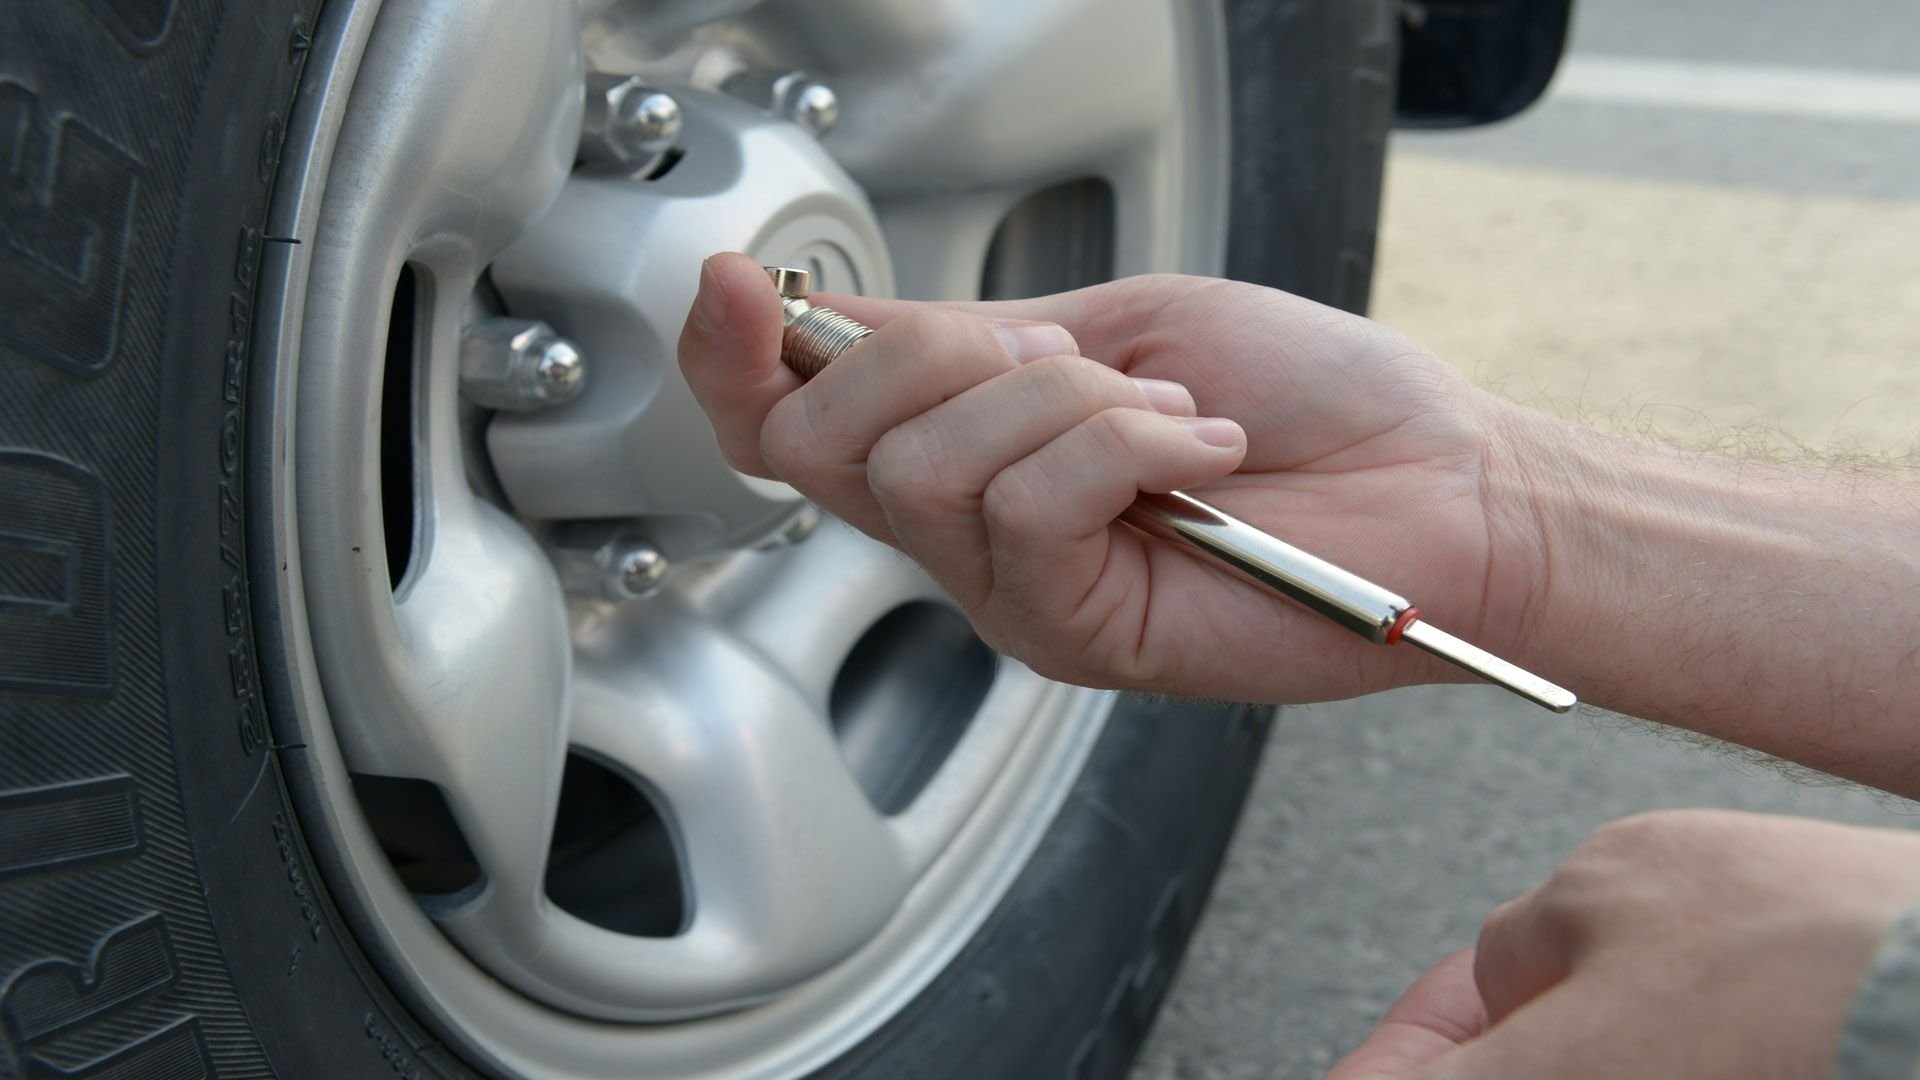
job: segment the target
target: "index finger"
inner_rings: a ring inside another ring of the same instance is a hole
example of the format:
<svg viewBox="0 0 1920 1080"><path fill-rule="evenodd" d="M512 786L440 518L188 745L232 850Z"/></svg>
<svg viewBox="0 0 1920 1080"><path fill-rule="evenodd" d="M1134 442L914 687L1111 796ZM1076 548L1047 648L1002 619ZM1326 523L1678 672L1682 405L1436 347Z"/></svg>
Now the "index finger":
<svg viewBox="0 0 1920 1080"><path fill-rule="evenodd" d="M699 291L683 327L678 353L681 370L695 397L712 422L724 459L736 470L767 478L772 475L760 453L760 430L767 414L778 401L802 385L801 379L781 362L782 321L780 300L770 278L756 261L740 253L721 253L703 262Z"/></svg>
<svg viewBox="0 0 1920 1080"><path fill-rule="evenodd" d="M934 306L1000 321L1046 322L1060 325L1077 341L1082 355L1125 372L1133 354L1133 343L1157 311L1193 282L1184 279L1162 276L1124 279L1055 294L1016 300L918 302L823 292L813 299L876 328L917 307Z"/></svg>
<svg viewBox="0 0 1920 1080"><path fill-rule="evenodd" d="M1390 1009L1370 1036L1330 1072L1325 1080L1396 1080L1413 1076L1468 1041L1480 1035L1485 1027L1484 1011L1474 979L1474 948L1466 947L1447 956L1419 978Z"/></svg>

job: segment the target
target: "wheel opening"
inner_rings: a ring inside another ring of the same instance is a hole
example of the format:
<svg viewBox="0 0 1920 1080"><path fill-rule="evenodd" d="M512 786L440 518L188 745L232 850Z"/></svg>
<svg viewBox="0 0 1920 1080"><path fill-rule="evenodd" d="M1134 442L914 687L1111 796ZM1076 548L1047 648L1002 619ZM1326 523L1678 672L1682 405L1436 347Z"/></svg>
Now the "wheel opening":
<svg viewBox="0 0 1920 1080"><path fill-rule="evenodd" d="M956 610L934 602L916 601L894 609L874 624L854 647L834 681L828 706L841 752L873 806L884 814L897 814L910 805L954 748L992 686L997 659Z"/></svg>
<svg viewBox="0 0 1920 1080"><path fill-rule="evenodd" d="M668 823L642 788L620 772L576 750L567 758L546 876L546 891L550 900L573 915L608 930L642 937L671 937L684 930L688 908L678 852Z"/></svg>
<svg viewBox="0 0 1920 1080"><path fill-rule="evenodd" d="M393 294L385 352L380 420L380 492L385 549L391 587L397 589L405 577L412 558L416 527L415 454L415 360L420 329L417 323L417 279L412 266L402 266Z"/></svg>
<svg viewBox="0 0 1920 1080"><path fill-rule="evenodd" d="M642 179L649 181L657 180L667 175L685 157L685 151L677 147L673 147L661 154L658 160L643 174Z"/></svg>
<svg viewBox="0 0 1920 1080"><path fill-rule="evenodd" d="M1111 280L1114 270L1115 200L1112 185L1099 178L1082 178L1058 184L1033 193L1016 205L997 229L988 248L980 286L982 299L1003 299L1036 296L1075 289Z"/></svg>
<svg viewBox="0 0 1920 1080"><path fill-rule="evenodd" d="M463 894L480 884L483 874L439 786L421 779L353 773L352 778L355 795L380 846L405 887L422 900L443 899Z"/></svg>

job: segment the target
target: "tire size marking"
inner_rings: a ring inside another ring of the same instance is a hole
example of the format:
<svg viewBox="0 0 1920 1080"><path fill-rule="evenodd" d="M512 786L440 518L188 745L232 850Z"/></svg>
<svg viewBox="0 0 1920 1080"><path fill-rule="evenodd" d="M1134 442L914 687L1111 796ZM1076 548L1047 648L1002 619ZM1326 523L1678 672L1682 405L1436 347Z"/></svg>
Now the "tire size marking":
<svg viewBox="0 0 1920 1080"><path fill-rule="evenodd" d="M286 878L303 921L312 939L317 942L321 939L322 923L319 909L302 867L292 826L284 815L276 814L271 822L277 850L282 860Z"/></svg>
<svg viewBox="0 0 1920 1080"><path fill-rule="evenodd" d="M418 1080L425 1075L421 1068L413 1060L403 1044L399 1041L380 1024L379 1019L371 1010L364 1015L364 1030L369 1040L373 1042L395 1075L407 1080Z"/></svg>
<svg viewBox="0 0 1920 1080"><path fill-rule="evenodd" d="M263 241L259 229L243 226L237 243L228 302L227 335L220 369L223 410L215 447L219 471L218 498L218 542L224 577L221 595L222 628L225 634L234 725L243 753L253 755L265 742L250 624L250 604L245 573L244 480L245 399L252 315L250 299Z"/></svg>

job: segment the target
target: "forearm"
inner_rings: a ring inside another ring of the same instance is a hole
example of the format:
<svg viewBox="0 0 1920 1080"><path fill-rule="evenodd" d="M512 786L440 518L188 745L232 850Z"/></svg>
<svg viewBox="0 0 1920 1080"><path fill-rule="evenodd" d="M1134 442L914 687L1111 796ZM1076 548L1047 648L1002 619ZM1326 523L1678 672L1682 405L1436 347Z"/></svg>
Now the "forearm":
<svg viewBox="0 0 1920 1080"><path fill-rule="evenodd" d="M1496 528L1532 539L1506 549L1521 552L1495 571L1530 581L1506 616L1516 631L1515 650L1530 667L1571 685L1593 704L1712 735L1902 794L1920 795L1920 481L1903 470L1791 466L1748 462L1597 432L1513 408L1497 422L1488 467L1488 505L1498 507Z"/></svg>

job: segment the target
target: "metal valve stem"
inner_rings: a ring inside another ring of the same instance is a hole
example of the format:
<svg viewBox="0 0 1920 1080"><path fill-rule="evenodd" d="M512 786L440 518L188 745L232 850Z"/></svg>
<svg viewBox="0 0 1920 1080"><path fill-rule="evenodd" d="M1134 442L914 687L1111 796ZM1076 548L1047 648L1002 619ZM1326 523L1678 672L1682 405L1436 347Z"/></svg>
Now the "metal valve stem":
<svg viewBox="0 0 1920 1080"><path fill-rule="evenodd" d="M766 267L782 298L785 333L783 337L782 361L804 379L811 379L842 353L873 332L872 328L831 309L810 303L811 275L807 270L788 268Z"/></svg>
<svg viewBox="0 0 1920 1080"><path fill-rule="evenodd" d="M1142 531L1205 556L1243 578L1305 606L1374 643L1393 645L1403 640L1550 710L1565 713L1577 703L1574 694L1423 621L1409 601L1332 563L1301 550L1186 493L1142 494L1120 519ZM766 267L782 298L785 327L781 360L808 380L873 330L867 326L809 300L811 277L806 270Z"/></svg>

